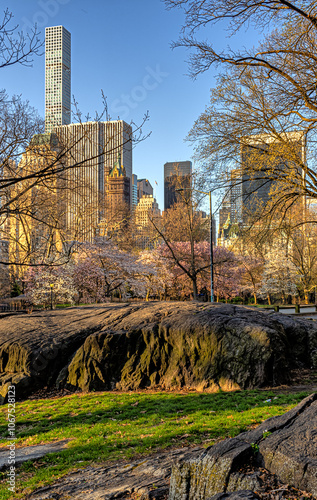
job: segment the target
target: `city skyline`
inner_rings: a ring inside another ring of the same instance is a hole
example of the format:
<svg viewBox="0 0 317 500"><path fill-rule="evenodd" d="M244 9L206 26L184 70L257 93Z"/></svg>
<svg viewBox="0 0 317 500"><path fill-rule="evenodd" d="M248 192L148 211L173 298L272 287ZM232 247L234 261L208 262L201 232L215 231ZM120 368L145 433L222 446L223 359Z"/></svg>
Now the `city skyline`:
<svg viewBox="0 0 317 500"><path fill-rule="evenodd" d="M93 119L94 111L102 109L101 88L107 98L110 115L113 120L120 118L126 121L134 120L139 125L145 112L149 111L150 118L143 129L145 135L152 131L152 135L134 149L134 172L141 178L149 178L155 189L159 205L163 207L164 188L163 177L163 165L168 161L179 161L192 158L193 148L183 141L191 127L208 100L212 78L204 74L194 82L187 75L186 55L182 49L171 51L170 43L176 39L183 18L181 11L167 12L163 3L159 0L149 3L139 0L132 2L121 0L115 4L106 3L95 10L93 1L88 10L85 2L78 0L75 5L72 0L56 0L52 2L29 0L27 6L11 1L6 3L14 15L14 20L26 33L36 21L43 39L46 27L63 25L72 35L72 92L84 116L88 111ZM44 57L35 57L32 68L18 66L6 69L3 76L2 85L9 93L21 94L44 116L44 87L45 64ZM104 17L108 19L106 31L102 25ZM121 36L117 36L119 19ZM49 8L48 4L56 6Z"/></svg>

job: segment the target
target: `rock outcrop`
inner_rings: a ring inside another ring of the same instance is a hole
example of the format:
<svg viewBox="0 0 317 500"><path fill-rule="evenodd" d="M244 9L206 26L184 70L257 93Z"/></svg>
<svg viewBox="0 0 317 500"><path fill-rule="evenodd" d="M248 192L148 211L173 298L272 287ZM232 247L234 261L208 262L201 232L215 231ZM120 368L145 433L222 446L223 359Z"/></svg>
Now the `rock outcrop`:
<svg viewBox="0 0 317 500"><path fill-rule="evenodd" d="M270 418L264 422L254 430L243 433L234 438L223 441L205 450L200 457L180 461L173 466L170 487L169 500L205 500L213 498L221 499L234 492L240 495L242 490L256 493L261 487L260 472L257 472L256 467L264 468L277 476L280 481L310 493L317 498L317 394L313 394L305 399L292 410L281 416ZM243 469L252 463L255 468L252 474L243 473ZM244 498L238 496L229 498Z"/></svg>
<svg viewBox="0 0 317 500"><path fill-rule="evenodd" d="M201 448L193 449L184 448L154 455L137 460L130 463L124 462L110 463L105 466L94 467L90 466L71 473L54 484L40 488L28 496L26 500L50 500L54 499L65 500L113 500L117 499L164 500L168 497L170 473L173 461L197 455L201 452Z"/></svg>
<svg viewBox="0 0 317 500"><path fill-rule="evenodd" d="M241 306L193 303L156 302L152 303L104 305L43 312L0 319L0 403L5 401L8 385L15 384L17 397L21 399L42 388L56 386L73 390L126 390L156 387L167 389L185 387L201 390L230 389L245 389L287 383L289 368L317 366L317 327L313 321L296 319L277 313L273 314Z"/></svg>

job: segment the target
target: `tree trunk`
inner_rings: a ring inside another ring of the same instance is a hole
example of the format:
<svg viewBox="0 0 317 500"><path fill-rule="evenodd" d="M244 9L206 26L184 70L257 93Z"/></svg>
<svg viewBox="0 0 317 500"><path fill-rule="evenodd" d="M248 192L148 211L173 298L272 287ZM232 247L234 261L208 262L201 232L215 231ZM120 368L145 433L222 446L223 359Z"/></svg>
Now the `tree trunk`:
<svg viewBox="0 0 317 500"><path fill-rule="evenodd" d="M304 292L305 302L305 304L308 305L309 303L309 293L306 289Z"/></svg>
<svg viewBox="0 0 317 500"><path fill-rule="evenodd" d="M254 300L254 304L257 305L257 296L255 292L253 294Z"/></svg>
<svg viewBox="0 0 317 500"><path fill-rule="evenodd" d="M270 305L271 305L271 301L270 294L267 295L268 303Z"/></svg>
<svg viewBox="0 0 317 500"><path fill-rule="evenodd" d="M197 286L197 282L196 275L193 279L192 277L193 291L193 300L197 300L198 294Z"/></svg>

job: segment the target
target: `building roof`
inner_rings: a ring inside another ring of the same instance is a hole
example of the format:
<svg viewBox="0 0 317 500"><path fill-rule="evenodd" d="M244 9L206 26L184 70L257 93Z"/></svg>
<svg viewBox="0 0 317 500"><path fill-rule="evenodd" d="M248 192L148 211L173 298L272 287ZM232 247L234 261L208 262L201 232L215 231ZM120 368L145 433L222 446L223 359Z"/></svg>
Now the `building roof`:
<svg viewBox="0 0 317 500"><path fill-rule="evenodd" d="M126 177L126 173L125 169L123 165L121 165L121 156L120 154L117 161L114 165L109 174L109 177L113 178L120 177Z"/></svg>
<svg viewBox="0 0 317 500"><path fill-rule="evenodd" d="M35 134L32 138L30 142L30 146L35 146L46 145L57 146L58 142L58 139L56 134L50 133L45 133L41 134Z"/></svg>

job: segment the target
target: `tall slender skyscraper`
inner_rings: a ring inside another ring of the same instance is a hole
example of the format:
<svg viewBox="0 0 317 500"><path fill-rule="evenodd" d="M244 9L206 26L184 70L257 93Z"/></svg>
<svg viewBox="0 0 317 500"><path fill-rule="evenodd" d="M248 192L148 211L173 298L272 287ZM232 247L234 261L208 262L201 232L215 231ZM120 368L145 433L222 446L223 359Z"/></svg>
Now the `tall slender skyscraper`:
<svg viewBox="0 0 317 500"><path fill-rule="evenodd" d="M46 133L50 133L55 126L65 125L70 124L71 118L71 35L63 26L47 27L45 33L45 129Z"/></svg>

